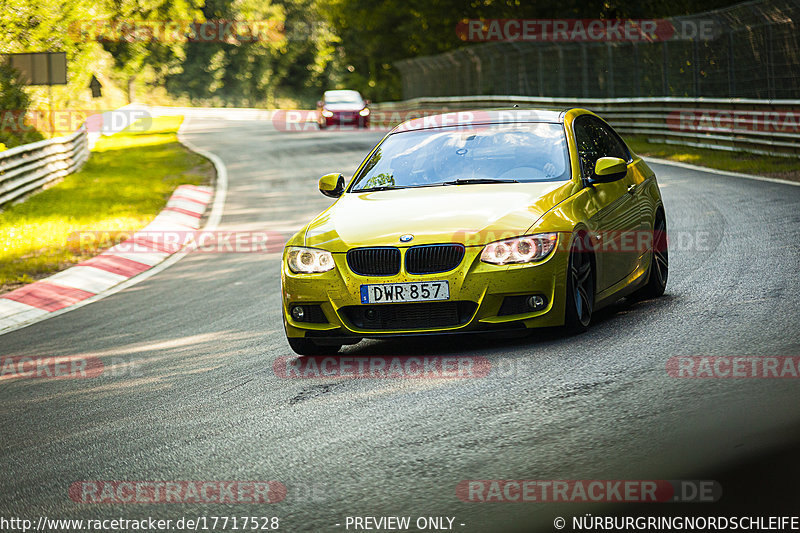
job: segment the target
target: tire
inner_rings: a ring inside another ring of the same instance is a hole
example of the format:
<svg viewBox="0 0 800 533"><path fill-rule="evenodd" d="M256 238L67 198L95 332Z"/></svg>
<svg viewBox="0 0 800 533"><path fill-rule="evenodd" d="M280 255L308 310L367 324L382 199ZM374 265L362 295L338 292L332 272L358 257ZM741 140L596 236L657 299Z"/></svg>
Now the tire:
<svg viewBox="0 0 800 533"><path fill-rule="evenodd" d="M669 265L668 250L668 244L666 222L664 214L659 210L656 215L653 230L654 235L652 256L651 263L646 284L634 294L636 299L648 299L660 297L664 294L668 278Z"/></svg>
<svg viewBox="0 0 800 533"><path fill-rule="evenodd" d="M588 247L589 243L588 235L580 234L573 241L570 250L567 273L566 307L565 314L565 327L568 333L575 334L585 332L588 328L591 321L595 295L594 275L592 257Z"/></svg>
<svg viewBox="0 0 800 533"><path fill-rule="evenodd" d="M297 354L303 356L326 355L332 355L338 353L342 345L322 345L316 343L310 339L304 338L293 338L287 337L287 340L292 350Z"/></svg>

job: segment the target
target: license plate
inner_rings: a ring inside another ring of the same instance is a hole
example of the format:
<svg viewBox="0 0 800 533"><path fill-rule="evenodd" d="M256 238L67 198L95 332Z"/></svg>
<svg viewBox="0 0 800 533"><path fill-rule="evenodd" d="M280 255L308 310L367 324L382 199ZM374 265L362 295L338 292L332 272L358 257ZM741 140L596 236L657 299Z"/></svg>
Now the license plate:
<svg viewBox="0 0 800 533"><path fill-rule="evenodd" d="M430 281L424 282L393 283L361 285L360 289L361 303L365 304L431 301L449 299L449 285L447 281Z"/></svg>

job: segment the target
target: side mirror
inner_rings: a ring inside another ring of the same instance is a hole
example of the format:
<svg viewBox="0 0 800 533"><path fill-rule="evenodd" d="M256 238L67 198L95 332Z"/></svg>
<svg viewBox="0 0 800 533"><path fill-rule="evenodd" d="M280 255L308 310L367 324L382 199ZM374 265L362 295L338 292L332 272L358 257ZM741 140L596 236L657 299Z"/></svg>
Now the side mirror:
<svg viewBox="0 0 800 533"><path fill-rule="evenodd" d="M324 103L321 99L320 101L317 101L317 107L323 107Z"/></svg>
<svg viewBox="0 0 800 533"><path fill-rule="evenodd" d="M364 100L365 105L371 105L371 100L367 99L368 100Z"/></svg>
<svg viewBox="0 0 800 533"><path fill-rule="evenodd" d="M338 198L343 194L345 186L345 181L344 176L340 173L330 173L332 174L327 174L321 177L318 184L320 192L326 196L333 198Z"/></svg>
<svg viewBox="0 0 800 533"><path fill-rule="evenodd" d="M593 178L588 181L591 183L604 183L616 181L624 177L627 173L627 164L623 159L615 157L601 157L596 161Z"/></svg>

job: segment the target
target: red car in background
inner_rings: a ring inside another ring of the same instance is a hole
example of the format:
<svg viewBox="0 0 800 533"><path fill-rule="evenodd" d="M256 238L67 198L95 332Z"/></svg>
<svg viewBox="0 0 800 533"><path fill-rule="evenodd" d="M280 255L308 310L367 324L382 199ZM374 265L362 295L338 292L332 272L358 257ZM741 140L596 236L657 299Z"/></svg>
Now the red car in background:
<svg viewBox="0 0 800 533"><path fill-rule="evenodd" d="M368 107L369 101L363 99L359 92L354 90L332 90L324 92L323 99L317 103L318 126L321 130L331 126L348 126L360 128L365 128L369 126L369 119L370 111Z"/></svg>

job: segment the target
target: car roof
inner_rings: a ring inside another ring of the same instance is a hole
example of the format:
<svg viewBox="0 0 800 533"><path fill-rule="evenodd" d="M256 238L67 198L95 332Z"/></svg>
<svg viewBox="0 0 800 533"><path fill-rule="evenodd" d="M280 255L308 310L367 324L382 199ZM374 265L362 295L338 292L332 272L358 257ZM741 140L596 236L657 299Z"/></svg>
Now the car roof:
<svg viewBox="0 0 800 533"><path fill-rule="evenodd" d="M456 110L437 114L412 118L403 122L394 128L390 133L413 130L431 129L454 126L464 126L484 124L523 123L564 123L565 110L558 111L550 109L527 109L511 108L507 109Z"/></svg>

